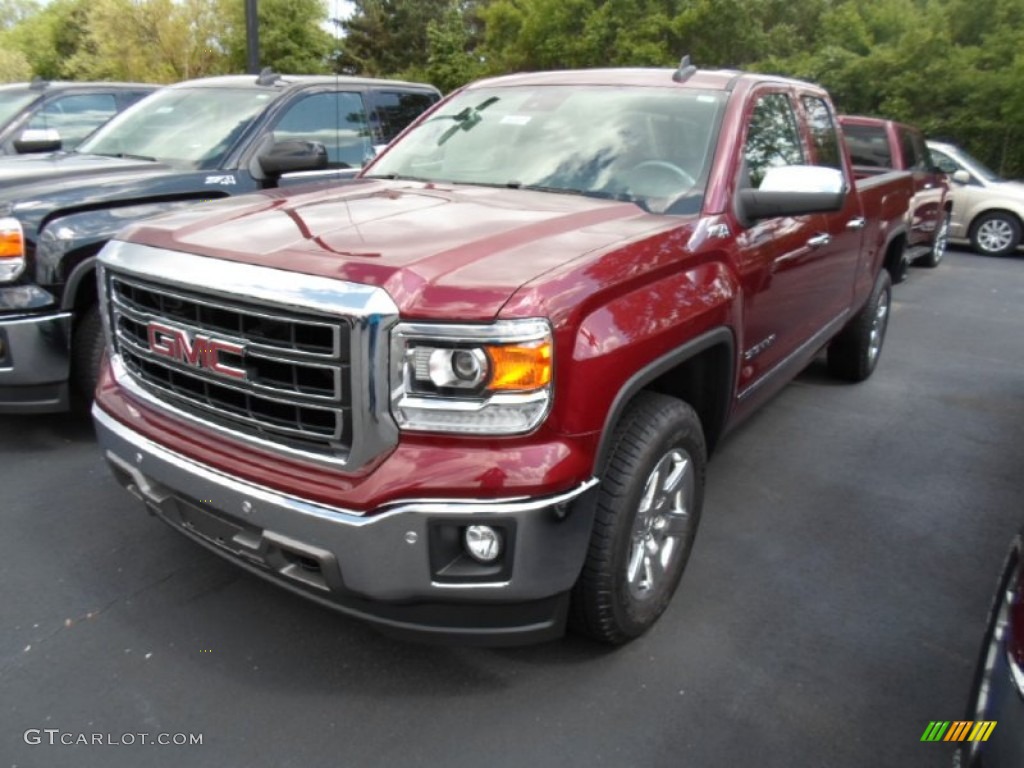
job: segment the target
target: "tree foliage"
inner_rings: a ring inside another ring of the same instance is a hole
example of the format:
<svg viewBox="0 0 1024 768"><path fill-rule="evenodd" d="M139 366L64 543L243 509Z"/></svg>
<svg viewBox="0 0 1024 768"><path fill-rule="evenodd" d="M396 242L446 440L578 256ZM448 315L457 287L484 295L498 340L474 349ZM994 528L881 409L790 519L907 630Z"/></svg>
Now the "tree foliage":
<svg viewBox="0 0 1024 768"><path fill-rule="evenodd" d="M877 115L917 124L932 136L954 140L1007 175L1024 176L1024 38L1023 0L350 0L351 16L336 22L343 35L338 41L325 31L326 5L320 0L260 0L261 62L283 72L319 72L331 68L341 73L426 80L448 91L480 76L527 70L607 66L671 66L686 52L701 66L751 69L810 79L828 87L841 111ZM110 77L167 81L245 68L244 0L0 0L0 80L23 79L30 73L52 78Z"/></svg>
<svg viewBox="0 0 1024 768"><path fill-rule="evenodd" d="M330 58L335 46L334 38L321 26L328 21L326 6L319 0L258 0L260 59L261 66L269 66L279 72L294 74L316 74L330 71ZM227 22L221 41L227 53L229 71L244 72L246 64L246 38L244 0L213 0L219 4L219 15Z"/></svg>
<svg viewBox="0 0 1024 768"><path fill-rule="evenodd" d="M86 36L67 64L69 71L84 79L141 80L153 82L173 82L226 71L226 56L218 48L223 26L213 8L201 0L92 0L86 18Z"/></svg>
<svg viewBox="0 0 1024 768"><path fill-rule="evenodd" d="M54 0L41 6L36 0L0 0L0 81L24 80L26 73L49 79L111 79L156 82L172 82L220 73L245 72L246 56L244 0ZM331 54L336 45L332 36L321 27L327 18L326 8L320 0L258 0L261 64L286 73L312 73L329 71Z"/></svg>

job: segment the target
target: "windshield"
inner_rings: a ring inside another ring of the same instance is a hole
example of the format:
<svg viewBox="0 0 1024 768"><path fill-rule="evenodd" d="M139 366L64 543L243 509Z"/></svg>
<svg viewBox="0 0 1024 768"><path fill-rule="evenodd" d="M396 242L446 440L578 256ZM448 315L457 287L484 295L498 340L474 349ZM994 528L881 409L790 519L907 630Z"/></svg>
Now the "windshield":
<svg viewBox="0 0 1024 768"><path fill-rule="evenodd" d="M29 104L39 97L40 93L21 90L0 90L0 125L5 124L14 117Z"/></svg>
<svg viewBox="0 0 1024 768"><path fill-rule="evenodd" d="M147 97L109 122L79 146L78 152L92 154L149 159L185 169L205 169L218 167L231 146L252 121L274 98L276 94L252 88L235 89L201 87L167 89Z"/></svg>
<svg viewBox="0 0 1024 768"><path fill-rule="evenodd" d="M933 146L929 146L929 152L935 165L946 174L952 174L958 171L963 170L988 182L999 182L1004 180L979 161L958 147L948 152Z"/></svg>
<svg viewBox="0 0 1024 768"><path fill-rule="evenodd" d="M963 161L969 166L971 171L976 175L987 181L992 182L1002 181L1001 177L981 162L961 149L957 149Z"/></svg>
<svg viewBox="0 0 1024 768"><path fill-rule="evenodd" d="M597 86L517 86L504 88L474 89L459 95L411 132L370 168L366 176L537 189L632 201L657 214L699 212L725 99L725 94L669 88L632 88Z"/></svg>

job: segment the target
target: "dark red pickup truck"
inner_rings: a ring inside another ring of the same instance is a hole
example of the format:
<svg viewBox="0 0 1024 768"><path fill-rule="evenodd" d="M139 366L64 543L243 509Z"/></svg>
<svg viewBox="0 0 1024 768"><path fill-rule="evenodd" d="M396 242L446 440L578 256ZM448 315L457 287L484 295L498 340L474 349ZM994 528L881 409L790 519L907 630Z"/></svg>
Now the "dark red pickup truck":
<svg viewBox="0 0 1024 768"><path fill-rule="evenodd" d="M623 643L650 628L667 606L690 554L702 507L706 457L730 427L772 396L826 346L831 371L854 382L873 373L886 331L892 289L882 262L902 244L911 179L896 173L854 184L827 93L806 83L734 72L699 71L687 66L677 70L600 70L520 75L478 82L452 95L415 124L350 185L264 192L137 224L103 249L99 281L110 352L93 407L100 443L115 476L157 516L211 549L284 586L391 631L490 643L520 643L558 636L566 624L607 643Z"/></svg>
<svg viewBox="0 0 1024 768"><path fill-rule="evenodd" d="M860 179L897 170L909 171L913 180L914 194L908 212L906 247L901 263L888 265L892 276L896 282L904 278L907 264L914 263L928 267L937 267L946 252L952 208L947 177L933 160L923 134L917 128L889 120L870 117L843 115L840 120L856 178Z"/></svg>

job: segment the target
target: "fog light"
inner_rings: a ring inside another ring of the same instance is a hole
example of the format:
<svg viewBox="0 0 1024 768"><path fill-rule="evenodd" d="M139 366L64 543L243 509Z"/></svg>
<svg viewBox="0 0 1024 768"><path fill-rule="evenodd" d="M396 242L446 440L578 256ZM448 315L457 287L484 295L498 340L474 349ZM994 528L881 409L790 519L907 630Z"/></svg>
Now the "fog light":
<svg viewBox="0 0 1024 768"><path fill-rule="evenodd" d="M499 532L490 526L482 525L473 525L466 528L464 536L465 547L470 556L481 563L492 563L499 557L502 551L502 541Z"/></svg>

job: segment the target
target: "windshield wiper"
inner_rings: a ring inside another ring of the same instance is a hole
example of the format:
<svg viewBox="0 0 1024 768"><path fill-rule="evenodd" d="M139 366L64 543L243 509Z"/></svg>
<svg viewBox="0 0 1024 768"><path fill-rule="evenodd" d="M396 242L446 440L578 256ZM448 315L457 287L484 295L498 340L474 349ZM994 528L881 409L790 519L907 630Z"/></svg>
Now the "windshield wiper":
<svg viewBox="0 0 1024 768"><path fill-rule="evenodd" d="M395 173L387 173L389 174L369 175L365 175L361 178L369 179L392 180L414 181L430 183L436 180L433 179Z"/></svg>
<svg viewBox="0 0 1024 768"><path fill-rule="evenodd" d="M157 158L143 155L127 153L113 153L91 152L91 154L122 159L128 159L152 162L158 162Z"/></svg>
<svg viewBox="0 0 1024 768"><path fill-rule="evenodd" d="M582 190L570 188L559 187L540 185L524 185L518 182L510 181L503 185L509 188L560 194L565 194L603 199L611 199L629 201L633 201L632 197L621 195L617 195L607 192L592 190Z"/></svg>

